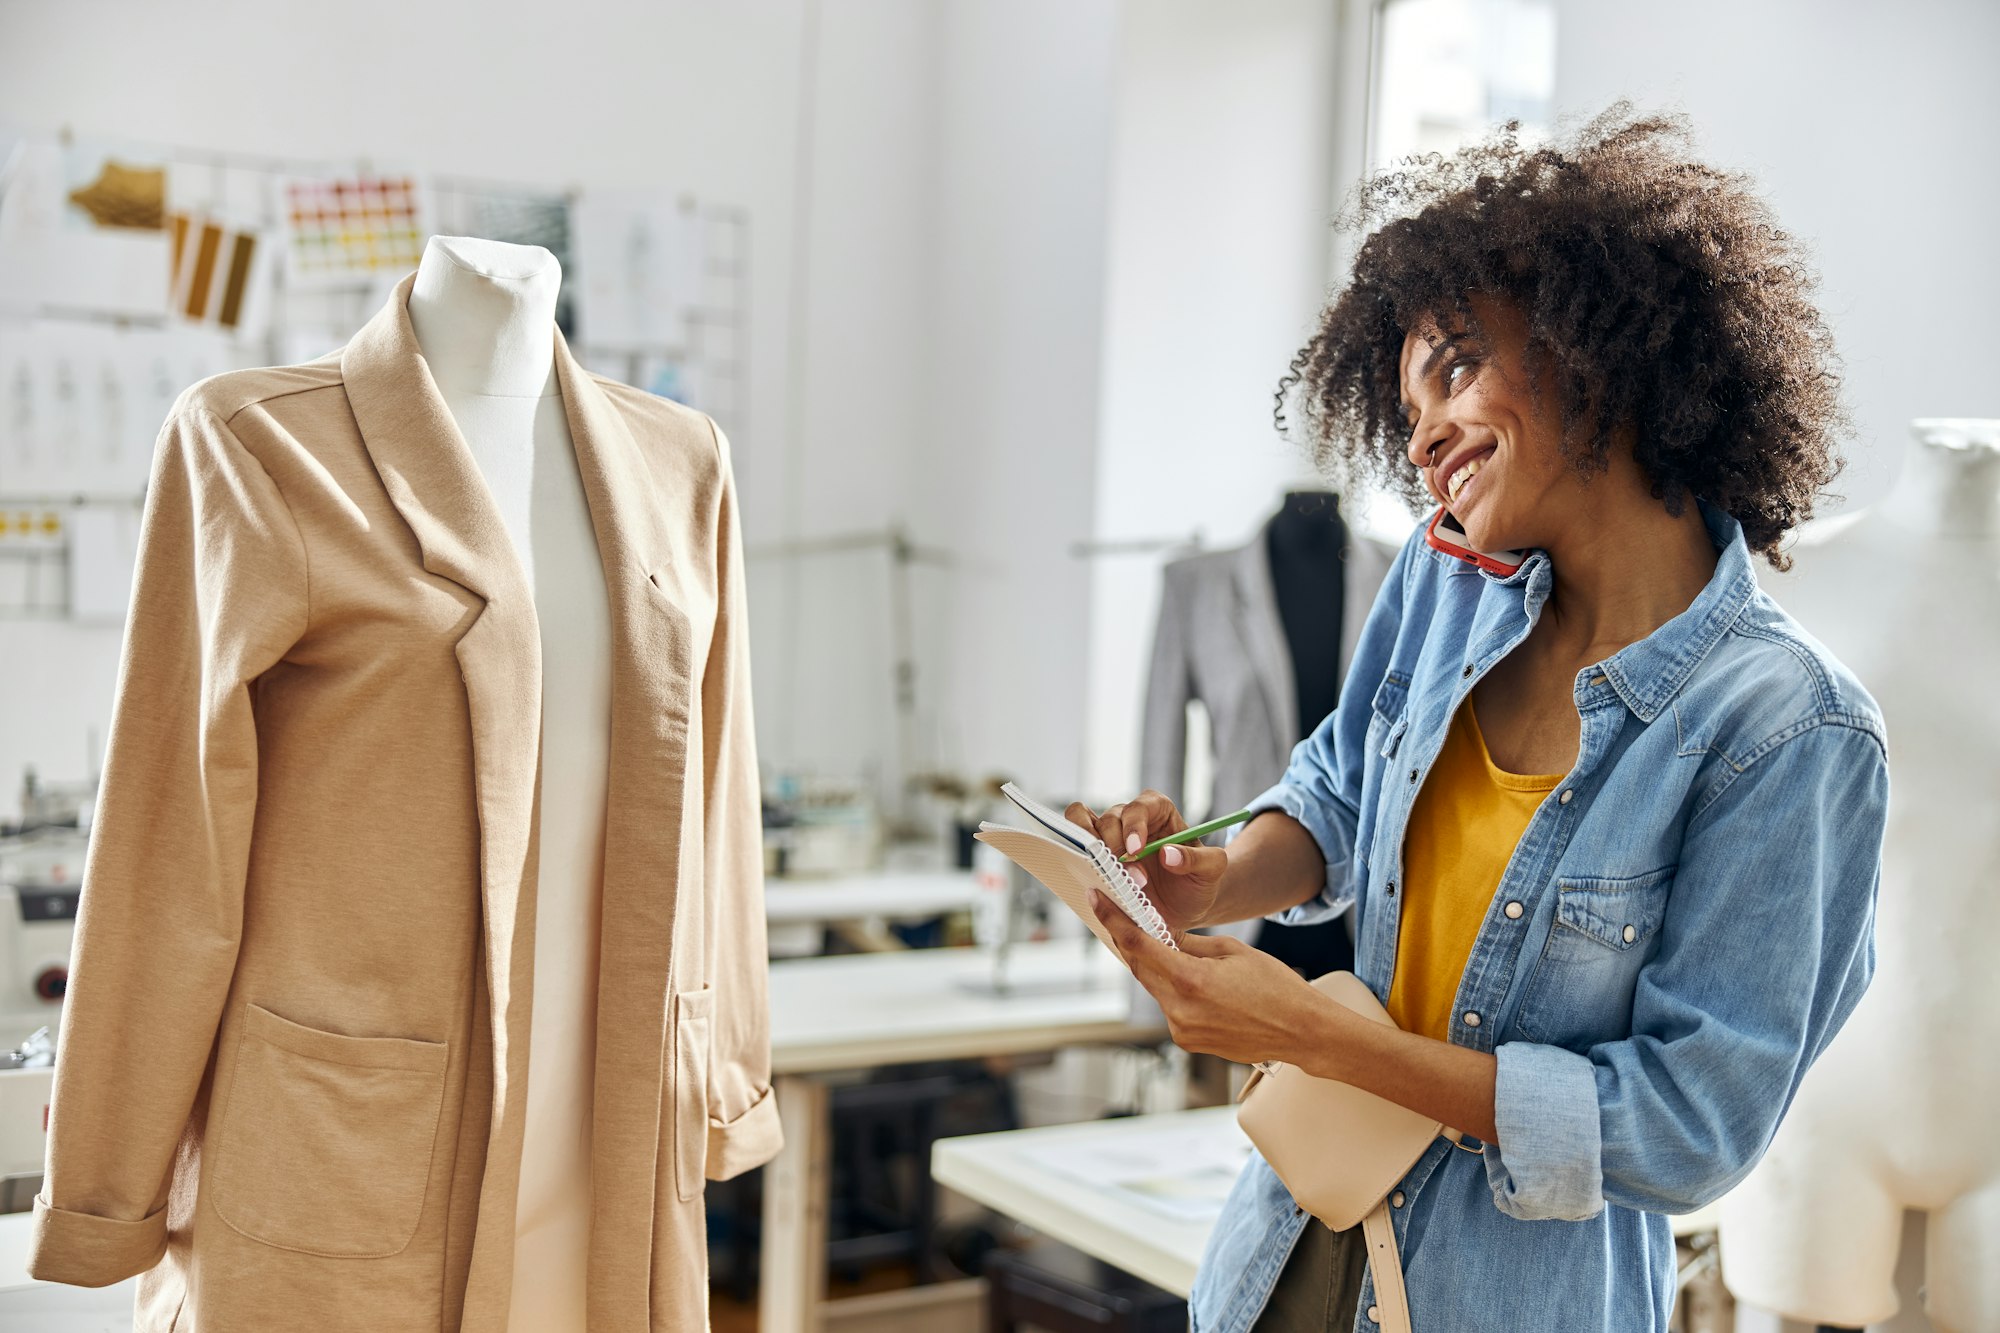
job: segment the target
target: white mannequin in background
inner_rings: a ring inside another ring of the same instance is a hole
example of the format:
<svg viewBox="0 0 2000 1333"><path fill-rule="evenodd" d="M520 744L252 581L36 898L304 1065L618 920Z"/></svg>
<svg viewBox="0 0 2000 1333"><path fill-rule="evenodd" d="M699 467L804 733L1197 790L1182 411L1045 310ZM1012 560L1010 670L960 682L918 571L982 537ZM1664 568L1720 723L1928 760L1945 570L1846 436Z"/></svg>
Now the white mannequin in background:
<svg viewBox="0 0 2000 1333"><path fill-rule="evenodd" d="M2000 1328L2000 1165L1988 1124L2000 1097L2000 815L2000 701L1991 689L2000 655L2000 421L1917 421L1902 477L1882 504L1799 544L1792 573L1766 579L1777 600L1854 671L1879 702L1887 724L1891 799L1877 917L1878 971L1853 1017L1811 1071L1763 1163L1721 1204L1722 1271L1727 1286L1742 1301L1806 1321L1855 1328L1891 1318L1898 1305L1893 1279L1905 1208L1927 1212L1926 1311L1937 1333L1979 1333Z"/></svg>
<svg viewBox="0 0 2000 1333"><path fill-rule="evenodd" d="M515 1333L583 1333L591 1204L591 1127L599 932L610 717L611 643L609 604L595 537L553 364L560 265L547 249L466 238L432 237L407 302L413 329L442 397L484 477L521 560L539 618L543 680L538 896L526 1113L510 1329Z"/></svg>

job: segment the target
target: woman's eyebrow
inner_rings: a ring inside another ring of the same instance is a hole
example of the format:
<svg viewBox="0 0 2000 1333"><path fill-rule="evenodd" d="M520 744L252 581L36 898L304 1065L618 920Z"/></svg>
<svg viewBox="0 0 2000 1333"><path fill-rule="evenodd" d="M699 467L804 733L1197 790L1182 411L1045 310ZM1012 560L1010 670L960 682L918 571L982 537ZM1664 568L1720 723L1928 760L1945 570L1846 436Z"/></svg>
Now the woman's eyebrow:
<svg viewBox="0 0 2000 1333"><path fill-rule="evenodd" d="M1429 379L1446 352L1468 339L1470 335L1463 330L1441 338L1436 343L1430 344L1430 351L1417 371L1414 382L1421 382ZM1399 395L1398 407L1405 421L1417 414L1417 409Z"/></svg>
<svg viewBox="0 0 2000 1333"><path fill-rule="evenodd" d="M1469 335L1463 331L1453 333L1440 339L1434 344L1419 371L1418 380L1426 380L1430 378L1438 363L1447 352L1468 339Z"/></svg>

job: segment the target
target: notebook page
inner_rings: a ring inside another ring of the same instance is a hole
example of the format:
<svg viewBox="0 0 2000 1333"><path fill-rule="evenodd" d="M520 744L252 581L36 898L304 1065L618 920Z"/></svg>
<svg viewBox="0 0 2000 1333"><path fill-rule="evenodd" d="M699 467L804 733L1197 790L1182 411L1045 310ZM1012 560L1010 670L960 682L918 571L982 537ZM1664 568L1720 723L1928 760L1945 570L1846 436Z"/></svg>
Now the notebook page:
<svg viewBox="0 0 2000 1333"><path fill-rule="evenodd" d="M1170 947L1178 948L1172 932L1137 882L1099 837L1008 783L1002 787L1003 794L1050 835L1046 840L1052 847L1073 851L1084 873L1095 878L1096 886L1142 929ZM1025 867L1039 881L1063 898L1094 930L1098 925L1079 891L1076 901L1011 849L995 841L995 845ZM982 830L1003 831L996 825L982 825Z"/></svg>

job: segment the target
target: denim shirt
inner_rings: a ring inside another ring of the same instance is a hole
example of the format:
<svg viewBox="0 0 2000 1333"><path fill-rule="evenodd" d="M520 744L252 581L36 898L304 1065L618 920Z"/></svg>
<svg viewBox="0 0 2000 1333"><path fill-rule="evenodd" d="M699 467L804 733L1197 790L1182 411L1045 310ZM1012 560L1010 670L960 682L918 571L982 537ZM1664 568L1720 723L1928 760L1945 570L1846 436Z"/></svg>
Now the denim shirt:
<svg viewBox="0 0 2000 1333"><path fill-rule="evenodd" d="M1744 1177L1768 1145L1806 1070L1855 1007L1874 970L1873 913L1888 795L1884 730L1877 706L1852 676L1757 587L1739 525L1704 505L1719 563L1692 606L1650 635L1576 674L1573 689L1581 725L1576 764L1535 812L1494 893L1457 990L1449 1040L1497 1056L1496 1143L1434 1141L1391 1198L1417 1330L1665 1331L1675 1293L1675 1253L1667 1217L1708 1204ZM1386 1003L1397 959L1404 832L1412 807L1459 703L1488 670L1527 636L1552 591L1550 557L1538 551L1502 579L1433 552L1419 528L1400 553L1367 621L1336 711L1294 750L1284 777L1251 807L1286 812L1313 835L1328 865L1322 892L1271 919L1301 924L1355 912L1358 974ZM1308 1218L1262 1159L1253 1154L1210 1237L1190 1303L1195 1333L1238 1333L1253 1326ZM1365 1288L1355 1329L1372 1333L1373 1281Z"/></svg>

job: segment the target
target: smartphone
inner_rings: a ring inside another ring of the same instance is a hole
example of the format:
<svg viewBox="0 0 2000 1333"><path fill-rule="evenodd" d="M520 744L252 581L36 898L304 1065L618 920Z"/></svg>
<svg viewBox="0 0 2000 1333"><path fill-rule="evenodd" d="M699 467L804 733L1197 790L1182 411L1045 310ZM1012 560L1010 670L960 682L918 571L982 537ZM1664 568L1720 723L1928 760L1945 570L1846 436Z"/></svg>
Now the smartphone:
<svg viewBox="0 0 2000 1333"><path fill-rule="evenodd" d="M1484 552L1473 549L1464 531L1446 508L1440 507L1430 524L1427 533L1427 542L1431 547L1500 577L1510 576L1517 571L1525 560L1525 553L1516 551Z"/></svg>

